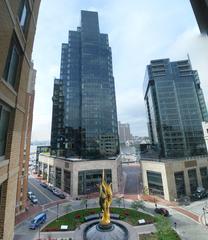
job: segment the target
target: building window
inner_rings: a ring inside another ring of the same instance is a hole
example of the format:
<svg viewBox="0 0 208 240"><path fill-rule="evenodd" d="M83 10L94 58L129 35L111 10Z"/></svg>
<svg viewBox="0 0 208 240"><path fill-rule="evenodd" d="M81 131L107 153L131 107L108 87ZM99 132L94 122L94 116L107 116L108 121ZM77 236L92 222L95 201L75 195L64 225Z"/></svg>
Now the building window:
<svg viewBox="0 0 208 240"><path fill-rule="evenodd" d="M69 194L70 194L71 186L71 173L68 171L64 170L64 191L68 193Z"/></svg>
<svg viewBox="0 0 208 240"><path fill-rule="evenodd" d="M148 171L147 172L148 185L149 191L150 193L155 194L160 196L164 196L163 184L162 179L161 173L158 172Z"/></svg>
<svg viewBox="0 0 208 240"><path fill-rule="evenodd" d="M22 52L19 44L17 39L15 35L14 34L11 41L10 48L8 54L7 60L4 72L4 78L11 86L15 87L17 84L19 76L19 71L21 66L22 58L23 53Z"/></svg>
<svg viewBox="0 0 208 240"><path fill-rule="evenodd" d="M56 176L56 182L55 183L56 187L61 188L61 178L62 172L61 168L56 168L56 172L55 170Z"/></svg>
<svg viewBox="0 0 208 240"><path fill-rule="evenodd" d="M175 172L174 174L175 178L175 182L176 186L177 197L179 198L186 195L185 183L184 176L184 172Z"/></svg>
<svg viewBox="0 0 208 240"><path fill-rule="evenodd" d="M190 169L192 170L188 170L188 175L189 177L190 189L192 195L196 190L198 186L197 176L196 169Z"/></svg>
<svg viewBox="0 0 208 240"><path fill-rule="evenodd" d="M208 174L207 167L202 167L201 169L200 167L200 172L202 181L202 185L207 191L208 187Z"/></svg>
<svg viewBox="0 0 208 240"><path fill-rule="evenodd" d="M28 0L22 0L21 7L20 5L19 17L19 21L20 25L23 30L24 33L27 33L28 26L31 13L30 10Z"/></svg>
<svg viewBox="0 0 208 240"><path fill-rule="evenodd" d="M0 102L0 157L4 155L5 155L6 142L7 138L8 129L10 116L10 111L9 107L6 106Z"/></svg>
<svg viewBox="0 0 208 240"><path fill-rule="evenodd" d="M103 170L99 169L97 170L79 171L78 176L78 194L80 195L93 193L98 191L97 185L99 185L101 181L102 177ZM112 181L112 173L111 169L106 169L104 170L105 174L105 179L107 183L111 183Z"/></svg>

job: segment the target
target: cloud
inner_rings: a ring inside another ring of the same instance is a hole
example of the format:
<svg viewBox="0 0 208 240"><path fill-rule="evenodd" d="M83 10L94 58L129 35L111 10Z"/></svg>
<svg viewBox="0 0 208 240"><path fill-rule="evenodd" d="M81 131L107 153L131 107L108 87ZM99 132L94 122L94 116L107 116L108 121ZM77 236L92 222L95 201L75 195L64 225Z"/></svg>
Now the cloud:
<svg viewBox="0 0 208 240"><path fill-rule="evenodd" d="M59 71L61 51L61 43L68 41L68 30L74 30L80 23L80 10L96 10L99 14L100 31L109 34L110 45L112 49L114 74L115 79L118 119L123 122L129 122L134 135L147 135L145 104L143 98L143 82L146 65L153 59L164 58L168 58L175 60L186 58L188 52L193 63L193 68L199 70L199 74L201 79L203 88L207 88L206 82L207 54L208 53L204 39L200 38L198 28L196 28L196 22L189 1L185 0L177 0L173 1L161 0L154 1L134 0L105 0L101 1L93 0L69 0L54 1L42 0L38 24L33 57L37 71L36 94L34 118L33 136L41 137L41 140L50 138L51 123L51 119L53 79L59 76Z"/></svg>
<svg viewBox="0 0 208 240"><path fill-rule="evenodd" d="M175 42L170 46L167 52L167 55L171 56L174 60L187 58L187 55L189 55L192 65L193 69L198 71L201 82L201 86L203 90L207 106L208 106L208 37L198 34L198 28L194 27L195 28L191 28L179 35Z"/></svg>

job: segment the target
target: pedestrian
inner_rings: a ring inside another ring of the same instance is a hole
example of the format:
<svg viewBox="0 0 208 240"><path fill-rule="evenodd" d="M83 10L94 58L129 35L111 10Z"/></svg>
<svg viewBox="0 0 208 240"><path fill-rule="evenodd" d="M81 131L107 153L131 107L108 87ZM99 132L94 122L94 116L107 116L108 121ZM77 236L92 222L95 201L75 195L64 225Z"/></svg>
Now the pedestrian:
<svg viewBox="0 0 208 240"><path fill-rule="evenodd" d="M87 206L88 206L86 201L86 208L87 210Z"/></svg>
<svg viewBox="0 0 208 240"><path fill-rule="evenodd" d="M174 224L175 230L177 226L177 223L175 221Z"/></svg>
<svg viewBox="0 0 208 240"><path fill-rule="evenodd" d="M155 208L157 208L157 203L155 201Z"/></svg>

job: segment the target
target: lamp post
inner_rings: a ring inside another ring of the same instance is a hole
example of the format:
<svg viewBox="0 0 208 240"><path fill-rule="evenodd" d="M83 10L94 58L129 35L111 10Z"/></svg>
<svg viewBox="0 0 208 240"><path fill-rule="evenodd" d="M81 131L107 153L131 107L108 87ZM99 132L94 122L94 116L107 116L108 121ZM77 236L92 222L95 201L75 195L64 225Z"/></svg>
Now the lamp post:
<svg viewBox="0 0 208 240"><path fill-rule="evenodd" d="M123 206L125 209L125 201L124 194L122 198L123 198Z"/></svg>
<svg viewBox="0 0 208 240"><path fill-rule="evenodd" d="M59 209L59 203L57 203L57 219L58 221Z"/></svg>
<svg viewBox="0 0 208 240"><path fill-rule="evenodd" d="M204 219L206 227L207 226L206 215L206 210L203 206Z"/></svg>

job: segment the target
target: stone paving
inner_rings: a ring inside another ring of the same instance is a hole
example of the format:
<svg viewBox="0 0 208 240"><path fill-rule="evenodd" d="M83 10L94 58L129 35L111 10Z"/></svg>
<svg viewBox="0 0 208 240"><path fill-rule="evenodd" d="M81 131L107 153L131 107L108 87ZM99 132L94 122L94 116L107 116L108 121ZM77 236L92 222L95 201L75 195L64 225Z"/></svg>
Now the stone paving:
<svg viewBox="0 0 208 240"><path fill-rule="evenodd" d="M72 240L83 240L83 232L87 225L91 224L89 223L97 222L96 221L92 221L83 224L73 232L54 232L46 233L42 232L41 235L41 239L47 238L50 237L53 239L55 239L72 238ZM151 224L140 226L133 227L127 223L120 221L115 221L114 219L114 222L117 222L121 224L127 228L129 233L129 240L139 240L139 235L141 234L145 234L153 232L157 231L156 230L155 226L152 224Z"/></svg>

